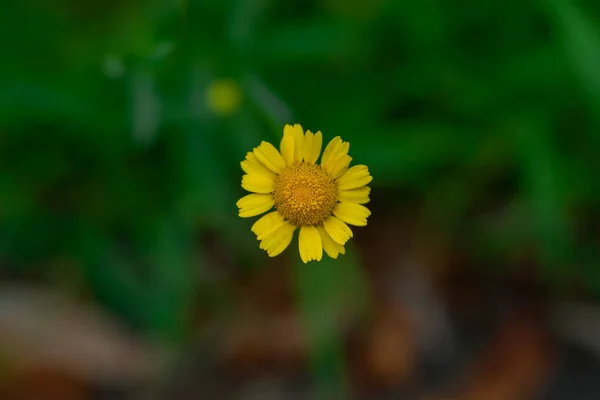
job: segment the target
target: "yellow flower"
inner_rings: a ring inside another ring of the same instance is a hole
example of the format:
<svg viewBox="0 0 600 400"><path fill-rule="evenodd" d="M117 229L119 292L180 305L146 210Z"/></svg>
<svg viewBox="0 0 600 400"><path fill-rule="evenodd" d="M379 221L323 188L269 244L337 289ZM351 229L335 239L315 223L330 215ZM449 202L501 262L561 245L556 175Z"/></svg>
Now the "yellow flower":
<svg viewBox="0 0 600 400"><path fill-rule="evenodd" d="M348 225L365 226L370 212L364 205L369 202L370 189L367 185L372 179L366 166L358 165L348 168L352 159L348 154L349 143L336 136L325 148L320 165L316 164L322 149L322 135L320 131L314 134L310 131L304 132L300 124L285 126L279 152L271 143L263 142L247 154L245 160L240 163L245 174L242 179L241 187L252 193L240 199L237 203L240 217L252 217L276 209L260 218L251 228L260 242L260 248L265 250L273 258L285 250L292 240L295 231L299 226L299 253L304 263L314 260L321 261L323 250L333 259L345 253L344 245L354 235Z"/></svg>
<svg viewBox="0 0 600 400"><path fill-rule="evenodd" d="M206 94L206 102L210 110L216 114L223 116L229 115L236 111L242 100L241 90L237 82L231 79L220 79L211 83L207 89Z"/></svg>

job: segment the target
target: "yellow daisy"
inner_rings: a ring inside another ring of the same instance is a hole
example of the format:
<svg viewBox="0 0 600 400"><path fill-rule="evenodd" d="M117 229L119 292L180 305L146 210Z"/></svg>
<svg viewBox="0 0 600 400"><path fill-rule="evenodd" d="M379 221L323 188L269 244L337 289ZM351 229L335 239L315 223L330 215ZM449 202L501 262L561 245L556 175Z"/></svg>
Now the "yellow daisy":
<svg viewBox="0 0 600 400"><path fill-rule="evenodd" d="M352 159L348 154L349 143L336 136L325 148L320 165L316 164L321 151L323 138L320 131L314 134L310 131L304 132L300 124L285 126L279 152L271 143L263 142L247 154L245 160L240 163L245 174L242 179L241 187L252 193L240 199L237 203L240 217L252 217L265 213L275 206L275 210L262 217L250 228L260 242L260 248L265 250L273 258L285 250L292 240L295 231L299 226L299 253L304 263L314 260L321 261L323 250L333 259L345 253L344 245L354 235L348 225L365 226L370 212L364 205L369 202L370 189L367 185L372 179L366 166L358 165L348 168Z"/></svg>

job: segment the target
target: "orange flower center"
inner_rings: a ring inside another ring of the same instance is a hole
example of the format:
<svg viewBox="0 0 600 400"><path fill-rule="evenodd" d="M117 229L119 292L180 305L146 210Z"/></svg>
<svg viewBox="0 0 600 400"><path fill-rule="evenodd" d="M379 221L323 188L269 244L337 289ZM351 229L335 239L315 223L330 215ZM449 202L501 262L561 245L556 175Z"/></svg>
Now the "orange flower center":
<svg viewBox="0 0 600 400"><path fill-rule="evenodd" d="M298 163L284 169L275 179L275 186L273 195L276 208L289 222L297 226L318 225L330 216L337 203L337 187L334 179L323 170L320 165L305 163Z"/></svg>

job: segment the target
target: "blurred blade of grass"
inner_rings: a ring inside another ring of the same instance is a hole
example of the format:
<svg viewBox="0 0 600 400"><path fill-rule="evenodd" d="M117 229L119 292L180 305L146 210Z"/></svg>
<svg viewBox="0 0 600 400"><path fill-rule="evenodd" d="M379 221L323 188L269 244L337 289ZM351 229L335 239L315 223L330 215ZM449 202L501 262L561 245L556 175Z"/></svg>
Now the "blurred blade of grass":
<svg viewBox="0 0 600 400"><path fill-rule="evenodd" d="M272 63L281 66L288 64L296 65L301 64L318 64L328 60L347 59L359 55L363 43L357 31L353 26L337 23L332 20L324 23L310 22L295 25L287 24L266 34L257 44L257 58L262 63Z"/></svg>
<svg viewBox="0 0 600 400"><path fill-rule="evenodd" d="M192 243L192 224L171 217L159 222L156 234L154 247L149 248L151 253L152 281L150 290L153 301L151 320L152 327L160 332L166 333L173 339L180 340L190 333L191 311L194 283L191 259ZM199 250L195 249L197 255Z"/></svg>
<svg viewBox="0 0 600 400"><path fill-rule="evenodd" d="M256 115L249 110L245 109L239 112L227 122L227 128L231 132L227 135L223 135L230 148L231 156L231 164L236 181L241 178L243 172L241 168L240 163L245 157L248 152L250 152L263 141L270 141L274 146L278 147L282 136L283 128L285 123L291 123L291 118L279 120L271 119L269 129L256 121Z"/></svg>
<svg viewBox="0 0 600 400"><path fill-rule="evenodd" d="M233 6L229 18L229 39L235 52L240 56L247 56L253 54L256 25L268 2L267 0L237 0ZM245 59L248 57L242 57Z"/></svg>
<svg viewBox="0 0 600 400"><path fill-rule="evenodd" d="M406 33L405 40L409 41L416 57L429 54L433 52L441 53L448 49L448 44L450 37L449 23L450 13L448 13L445 2L437 0L407 0L399 2L387 2L389 16L393 16L394 20L392 23L400 27ZM415 15L419 15L426 16L426 18L415 18Z"/></svg>
<svg viewBox="0 0 600 400"><path fill-rule="evenodd" d="M232 188L227 184L229 180L226 174L227 168L222 164L227 158L223 159L218 155L221 151L215 137L215 126L211 124L198 125L192 124L185 132L182 143L180 160L181 164L182 192L181 204L184 208L184 213L189 217L196 220L200 218L211 225L232 211L235 204L232 194L227 192Z"/></svg>
<svg viewBox="0 0 600 400"><path fill-rule="evenodd" d="M379 90L382 81L374 76L363 76L357 80L358 71L352 67L348 69L342 68L302 67L300 73L296 66L287 68L274 67L261 70L262 82L256 87L256 94L264 99L265 107L270 107L274 111L281 109L280 115L290 114L293 123L301 123L304 128L314 131L322 130L325 142L339 135L345 140L350 140L354 137L367 136L365 132L371 131L375 121L380 124L382 115L388 105ZM282 98L290 107L277 103ZM275 91L278 97L276 101L271 96ZM281 127L276 133L281 137ZM293 105L289 112L285 112L285 108L289 109ZM269 85L263 88L259 85Z"/></svg>
<svg viewBox="0 0 600 400"><path fill-rule="evenodd" d="M115 247L107 236L95 231L92 227L82 223L81 234L75 248L79 253L79 257L82 261L83 272L95 297L105 306L122 317L137 328L147 328L146 323L148 319L146 315L149 311L146 291L140 281L134 276L131 266L120 255L116 254Z"/></svg>
<svg viewBox="0 0 600 400"><path fill-rule="evenodd" d="M162 102L157 93L153 75L150 71L141 71L134 71L131 81L131 114L130 119L133 138L142 145L148 145L153 141L158 133L159 126L161 122Z"/></svg>
<svg viewBox="0 0 600 400"><path fill-rule="evenodd" d="M407 124L401 125L397 124L389 127L379 127L371 130L368 135L355 135L354 140L350 139L354 159L368 166L374 178L374 185L392 185L401 183L426 184L425 178L427 174L448 164L459 165L471 159L475 149L479 148L484 135L477 136L472 134L472 130L451 125L417 124Z"/></svg>
<svg viewBox="0 0 600 400"><path fill-rule="evenodd" d="M567 213L568 209L564 196L565 185L561 180L564 161L559 150L556 146L549 126L538 119L525 118L516 123L513 128L516 150L520 158L523 176L524 194L528 201L532 219L539 260L544 268L542 272L551 283L560 286L560 279L574 260L574 241Z"/></svg>
<svg viewBox="0 0 600 400"><path fill-rule="evenodd" d="M232 142L234 136L212 119L207 118L189 124L178 138L173 154L176 164L179 193L176 204L178 216L194 224L201 234L207 231L218 234L233 258L250 250L258 252L252 235L246 235L249 221L240 219L237 214L236 201L244 195L240 185L242 172L239 166L243 157L239 157ZM245 150L250 151L252 146Z"/></svg>
<svg viewBox="0 0 600 400"><path fill-rule="evenodd" d="M101 302L135 326L144 330L150 335L161 339L180 343L188 332L193 279L189 254L190 234L186 224L171 220L158 221L153 232L145 232L149 239L141 245L135 246L134 254L124 254L117 249L123 245L98 234L83 230L81 237L76 246L79 250L87 278L94 293ZM148 267L140 274L136 272L136 265L146 265L138 256L146 255Z"/></svg>
<svg viewBox="0 0 600 400"><path fill-rule="evenodd" d="M201 63L195 62L190 70L189 83L181 88L181 92L172 96L186 99L177 103L182 106L186 106L187 110L181 116L181 120L172 122L175 126L172 136L173 144L171 155L175 168L179 194L178 199L178 207L184 218L198 222L202 221L208 225L214 224L217 220L228 214L234 206L234 195L230 193L231 187L227 173L227 165L233 162L233 158L227 152L219 138L220 130L219 121L211 114L206 102L206 91L214 73L211 68Z"/></svg>
<svg viewBox="0 0 600 400"><path fill-rule="evenodd" d="M232 9L234 0L207 0L201 1L189 0L185 0L185 6L182 11L183 13L181 24L180 39L177 45L181 54L185 54L186 58L190 56L197 59L197 55L215 55L222 51L229 51L230 43L228 18Z"/></svg>
<svg viewBox="0 0 600 400"><path fill-rule="evenodd" d="M569 57L577 77L581 80L585 90L589 92L593 102L593 112L597 123L600 123L600 33L598 29L574 3L569 0L548 0L543 3L549 10L552 19ZM600 141L596 142L600 145Z"/></svg>
<svg viewBox="0 0 600 400"><path fill-rule="evenodd" d="M68 89L64 82L61 84L45 82L39 82L26 76L13 75L11 82L3 82L0 91L0 125L9 126L33 118L39 119L46 118L69 120L73 114L84 115L89 113L81 99L77 97L73 90Z"/></svg>
<svg viewBox="0 0 600 400"><path fill-rule="evenodd" d="M322 261L304 264L296 254L294 264L297 302L303 323L304 332L308 339L309 357L309 366L318 389L319 399L348 398L348 392L342 328L344 327L344 319L358 311L363 311L368 305L366 282L359 262L351 245L346 245L346 253L335 260L324 254Z"/></svg>
<svg viewBox="0 0 600 400"><path fill-rule="evenodd" d="M244 88L250 99L261 114L262 114L270 128L268 135L275 145L278 145L283 133L283 128L285 124L293 124L301 121L293 121L293 112L287 104L273 92L273 91L258 75L247 75L244 80ZM268 139L266 133L263 139Z"/></svg>
<svg viewBox="0 0 600 400"><path fill-rule="evenodd" d="M568 69L566 62L562 59L560 49L555 43L550 44L534 45L528 51L516 52L508 57L497 58L489 60L489 64L481 65L477 68L466 69L462 67L455 71L455 78L453 95L448 102L448 106L471 118L475 117L479 119L488 121L492 119L503 118L502 114L498 112L501 108L512 107L517 100L525 107L533 106L537 109L543 104L553 105L557 103L555 93L566 87L570 87L570 82L566 73Z"/></svg>

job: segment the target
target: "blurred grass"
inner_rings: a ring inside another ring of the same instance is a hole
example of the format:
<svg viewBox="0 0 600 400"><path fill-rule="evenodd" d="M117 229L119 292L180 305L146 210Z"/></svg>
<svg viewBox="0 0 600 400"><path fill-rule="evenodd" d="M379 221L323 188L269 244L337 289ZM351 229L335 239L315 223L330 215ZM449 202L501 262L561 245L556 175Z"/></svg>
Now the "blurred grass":
<svg viewBox="0 0 600 400"><path fill-rule="evenodd" d="M424 200L425 212L472 249L483 265L502 265L512 250L534 245L544 278L562 286L580 278L591 292L600 293L597 220L600 191L598 125L600 90L598 8L594 3L557 0L526 3L515 1L466 2L464 8L443 0L374 1L274 2L268 0L88 2L65 0L41 3L30 1L3 4L0 14L0 225L0 264L7 277L45 279L64 264L48 261L65 258L75 260L73 273L106 307L149 334L180 340L188 333L195 293L214 293L214 281L196 278L211 267L202 238L215 234L237 269L252 269L266 263L249 230L252 222L238 219L234 201L241 196L239 160L261 140L279 141L283 124L299 122L307 129L322 131L327 140L339 135L350 142L354 162L368 165L374 177L373 193L412 193ZM217 114L205 101L209 85L222 78L236 81L241 91L239 106L226 115ZM328 290L318 291L319 273L335 267L323 264L298 277L309 331L311 306ZM498 234L472 211L500 200L516 222ZM333 342L329 362L340 354ZM198 300L210 309L213 296ZM374 209L375 213L395 213L397 209ZM323 285L333 285L335 278L324 277Z"/></svg>
<svg viewBox="0 0 600 400"><path fill-rule="evenodd" d="M368 307L368 295L365 285L365 279L359 268L359 264L352 246L349 244L346 256L335 259L325 258L319 263L302 263L299 257L295 257L294 274L298 304L306 336L310 344L308 358L310 367L316 379L317 398L329 399L333 397L345 398L349 395L347 391L348 381L341 331L347 323L343 320L349 310L364 309Z"/></svg>

